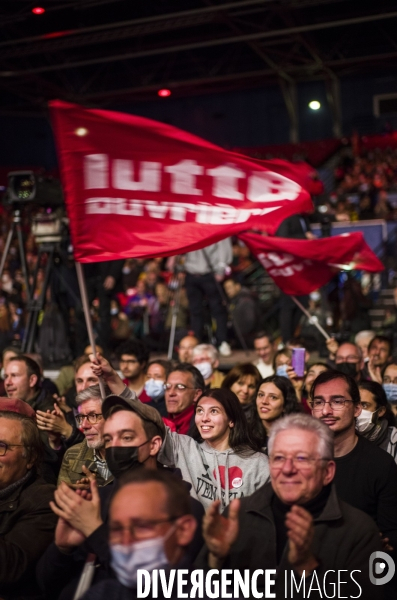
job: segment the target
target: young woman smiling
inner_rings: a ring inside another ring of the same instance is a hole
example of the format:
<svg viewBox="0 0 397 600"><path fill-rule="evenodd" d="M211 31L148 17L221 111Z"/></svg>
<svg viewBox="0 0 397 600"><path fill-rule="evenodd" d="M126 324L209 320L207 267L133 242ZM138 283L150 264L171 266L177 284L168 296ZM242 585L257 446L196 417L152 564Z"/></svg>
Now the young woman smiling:
<svg viewBox="0 0 397 600"><path fill-rule="evenodd" d="M256 397L256 410L254 413L252 422L254 434L261 439L262 447L266 448L268 435L274 422L281 417L288 414L302 412L302 407L298 400L293 386L290 380L284 376L273 375L262 380L259 386Z"/></svg>
<svg viewBox="0 0 397 600"><path fill-rule="evenodd" d="M195 422L202 441L198 442L189 436L177 434L167 430L167 435L159 454L159 462L167 466L175 467L180 469L184 480L192 484L191 495L198 499L207 509L215 499L220 499L222 508L226 507L232 499L248 496L267 481L269 472L267 456L259 452L260 443L249 430L246 418L237 396L229 389L213 389L197 401L195 416Z"/></svg>

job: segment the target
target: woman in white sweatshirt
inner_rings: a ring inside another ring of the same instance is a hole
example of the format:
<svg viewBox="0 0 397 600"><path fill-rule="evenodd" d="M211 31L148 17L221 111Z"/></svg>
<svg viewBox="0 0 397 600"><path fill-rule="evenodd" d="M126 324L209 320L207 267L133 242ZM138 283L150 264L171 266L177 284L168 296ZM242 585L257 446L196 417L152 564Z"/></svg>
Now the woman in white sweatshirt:
<svg viewBox="0 0 397 600"><path fill-rule="evenodd" d="M191 495L201 502L207 509L215 499L221 499L222 509L226 507L232 499L249 496L269 479L268 458L259 452L260 444L251 434L241 405L236 395L228 389L211 389L209 393L199 399L196 406L195 420L202 442L198 442L188 436L171 432L167 427L167 434L157 460L162 464L180 469L184 480L192 484Z"/></svg>

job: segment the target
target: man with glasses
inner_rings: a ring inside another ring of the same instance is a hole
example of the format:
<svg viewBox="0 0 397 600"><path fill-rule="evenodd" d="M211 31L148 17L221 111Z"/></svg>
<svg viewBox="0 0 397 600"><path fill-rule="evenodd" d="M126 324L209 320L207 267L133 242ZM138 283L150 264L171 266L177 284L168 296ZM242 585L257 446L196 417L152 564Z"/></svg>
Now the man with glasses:
<svg viewBox="0 0 397 600"><path fill-rule="evenodd" d="M364 367L364 363L361 349L356 345L352 343L343 343L338 348L335 357L335 369L353 378L358 383L361 378L361 371Z"/></svg>
<svg viewBox="0 0 397 600"><path fill-rule="evenodd" d="M35 423L35 411L27 403L17 399L1 399L0 406L0 598L18 598L31 599L40 597L34 574L36 562L53 538L56 520L49 507L49 503L53 496L55 487L45 482L38 473L43 451L39 432Z"/></svg>
<svg viewBox="0 0 397 600"><path fill-rule="evenodd" d="M96 473L97 481L99 486L105 485L113 480L105 459L105 445L103 435L104 420L102 413L102 403L99 385L95 385L89 387L77 394L76 399L78 413L76 417L77 426L83 434L85 439L80 443L73 446L67 450L64 456L61 467L58 480L58 486L62 480L69 485L78 485L81 479L85 478L85 474L83 470L83 465L90 471ZM110 394L110 390L106 389L106 395Z"/></svg>
<svg viewBox="0 0 397 600"><path fill-rule="evenodd" d="M97 567L95 573L95 582L109 576L109 568L110 558L107 544L108 510L111 499L120 487L120 480L125 478L127 473L138 470L173 470L161 466L156 459L165 436L165 427L159 414L155 409L134 399L132 392L126 391L123 396L111 395L104 400L102 407L104 422L104 435L107 463L115 478L113 483L97 490L95 484L91 482L92 501L86 500L62 483L55 493L55 502L51 506L60 519L56 528L55 543L51 544L39 562L37 576L42 590L46 597L64 599L73 597L88 552L93 553L97 556ZM199 524L192 541L185 553L193 560L197 555L203 544L201 532L201 522L204 515L204 509L198 501L189 497L192 513ZM189 489L190 485L185 483L185 488Z"/></svg>
<svg viewBox="0 0 397 600"><path fill-rule="evenodd" d="M174 423L177 433L189 435L193 434L194 420L195 404L205 391L205 383L202 375L197 368L188 363L179 363L169 374L165 386L165 401L169 419Z"/></svg>
<svg viewBox="0 0 397 600"><path fill-rule="evenodd" d="M150 402L150 398L146 393L144 387L146 380L145 376L147 364L149 360L149 352L145 345L140 340L128 340L120 345L116 351L117 356L119 360L119 366L124 378L123 381L129 389L133 391L142 402Z"/></svg>
<svg viewBox="0 0 397 600"><path fill-rule="evenodd" d="M223 516L219 514L219 501L214 502L204 520L203 531L206 547L199 558L200 565L216 569L237 569L242 573L246 568L251 571L272 569L277 570L270 578L276 582L271 589L277 598L311 597L315 598L334 597L339 571L343 570L345 584L338 589L338 597L380 598L376 588L370 584L368 563L371 553L380 550L380 540L376 526L372 519L339 499L334 486L335 464L333 457L333 435L329 429L308 415L294 414L278 420L272 427L268 441L270 476L271 480L249 497L232 501ZM265 575L259 575L257 582L258 592L266 592ZM364 590L361 596L359 586L349 576L356 568L355 579ZM323 593L307 592L312 581L316 591L320 588ZM306 586L306 594L298 594L299 585Z"/></svg>
<svg viewBox="0 0 397 600"><path fill-rule="evenodd" d="M335 486L339 497L346 502L370 515L375 521L383 537L389 539L392 547L397 550L397 466L391 455L356 433L356 418L361 414L360 394L354 379L338 371L330 370L322 373L316 378L311 389L309 403L312 409L312 416L327 425L334 434L334 451L336 466Z"/></svg>

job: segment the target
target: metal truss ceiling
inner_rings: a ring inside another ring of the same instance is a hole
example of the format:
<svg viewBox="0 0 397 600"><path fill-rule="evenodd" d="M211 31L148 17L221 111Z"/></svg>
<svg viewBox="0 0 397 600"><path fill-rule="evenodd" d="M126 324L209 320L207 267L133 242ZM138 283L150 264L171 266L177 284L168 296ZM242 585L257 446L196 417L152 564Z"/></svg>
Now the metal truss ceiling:
<svg viewBox="0 0 397 600"><path fill-rule="evenodd" d="M340 77L396 70L397 64L397 3L393 0L301 0L55 0L38 3L47 9L44 15L36 16L31 13L34 2L23 0L1 0L0 8L0 113L37 114L43 111L48 100L55 97L93 106L108 106L153 99L159 87L170 87L176 97L229 90L239 90L279 83L283 86L316 79L335 80Z"/></svg>

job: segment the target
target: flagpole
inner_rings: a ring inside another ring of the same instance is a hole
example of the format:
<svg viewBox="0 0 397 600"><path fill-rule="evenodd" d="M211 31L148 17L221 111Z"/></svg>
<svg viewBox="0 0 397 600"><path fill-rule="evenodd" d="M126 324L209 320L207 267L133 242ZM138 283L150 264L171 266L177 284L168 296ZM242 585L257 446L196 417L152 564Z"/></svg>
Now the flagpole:
<svg viewBox="0 0 397 600"><path fill-rule="evenodd" d="M290 295L292 299L295 303L306 316L309 320L310 324L314 325L322 334L325 338L327 340L331 339L331 338L318 322L317 320L314 320L312 316L306 309L297 299L294 295Z"/></svg>
<svg viewBox="0 0 397 600"><path fill-rule="evenodd" d="M91 318L87 292L82 264L76 261L75 262L78 281L83 308L87 330L92 351L95 359L97 357L95 340L94 335ZM104 384L102 378L99 378L99 383L101 395L103 401L106 397Z"/></svg>

